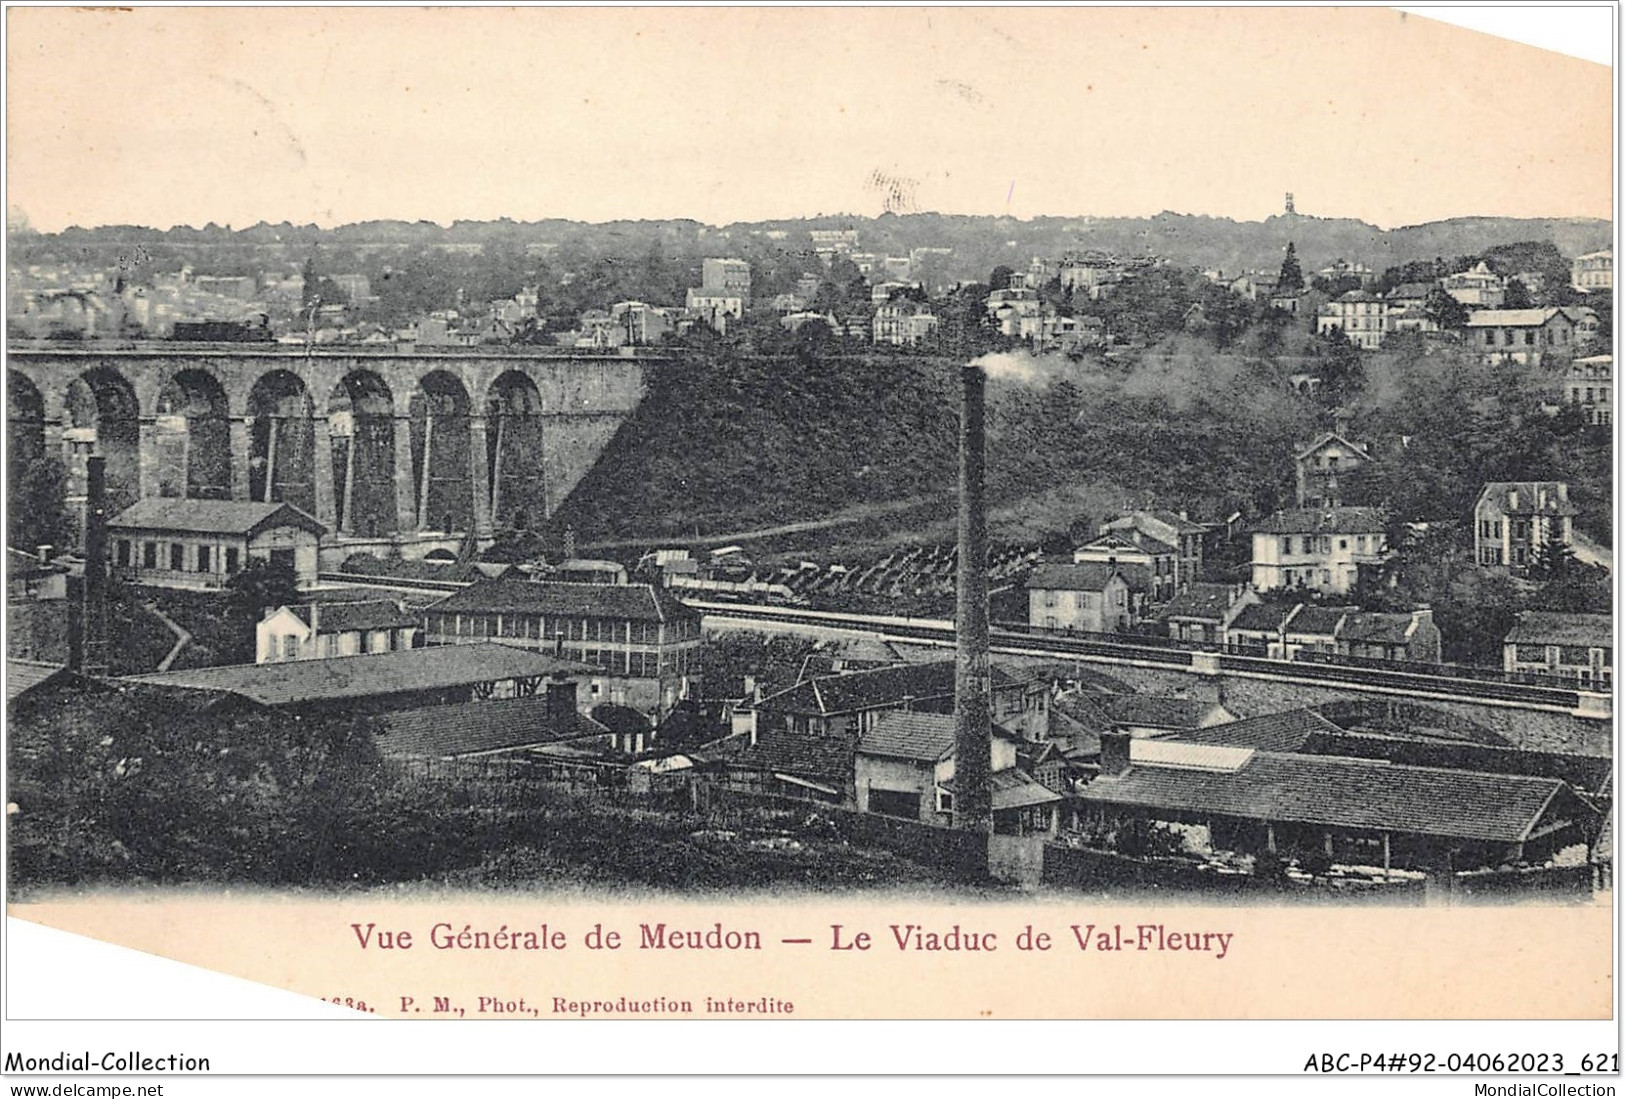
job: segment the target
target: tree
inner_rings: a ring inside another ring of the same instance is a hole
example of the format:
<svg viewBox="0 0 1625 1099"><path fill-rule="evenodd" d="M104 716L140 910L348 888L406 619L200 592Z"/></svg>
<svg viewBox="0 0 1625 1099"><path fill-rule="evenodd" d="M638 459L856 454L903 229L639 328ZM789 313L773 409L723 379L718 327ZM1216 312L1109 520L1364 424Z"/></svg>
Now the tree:
<svg viewBox="0 0 1625 1099"><path fill-rule="evenodd" d="M255 558L242 570L227 581L228 605L233 612L257 621L266 609L297 603L301 600L293 568L290 564Z"/></svg>
<svg viewBox="0 0 1625 1099"><path fill-rule="evenodd" d="M1015 273L1008 265L1000 264L993 269L989 277L989 286L991 290L996 291L1009 289Z"/></svg>
<svg viewBox="0 0 1625 1099"><path fill-rule="evenodd" d="M1277 283L1277 291L1281 293L1297 292L1302 290L1304 285L1301 267L1295 253L1295 243L1289 242L1280 270Z"/></svg>
<svg viewBox="0 0 1625 1099"><path fill-rule="evenodd" d="M1424 308L1429 318L1443 329L1450 331L1460 330L1465 327L1470 314L1464 305L1441 288L1435 288L1430 290L1424 304Z"/></svg>
<svg viewBox="0 0 1625 1099"><path fill-rule="evenodd" d="M1513 278L1506 284L1503 306L1508 309L1526 309L1534 307L1534 302L1526 286L1520 280Z"/></svg>
<svg viewBox="0 0 1625 1099"><path fill-rule="evenodd" d="M1564 539L1556 523L1548 524L1548 535L1544 542L1534 549L1528 575L1533 579L1555 581L1565 578L1573 567L1575 562L1573 551Z"/></svg>
<svg viewBox="0 0 1625 1099"><path fill-rule="evenodd" d="M8 509L9 517L7 536L8 545L32 553L40 546L65 547L74 541L71 519L66 509L67 481L66 471L62 462L53 458L39 457L28 461L17 483L16 494Z"/></svg>

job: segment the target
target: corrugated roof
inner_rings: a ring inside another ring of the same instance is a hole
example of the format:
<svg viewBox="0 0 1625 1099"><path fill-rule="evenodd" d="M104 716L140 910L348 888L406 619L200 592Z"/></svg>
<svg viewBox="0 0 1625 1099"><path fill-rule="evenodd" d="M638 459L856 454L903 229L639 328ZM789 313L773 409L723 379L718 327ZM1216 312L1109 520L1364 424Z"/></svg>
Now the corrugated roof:
<svg viewBox="0 0 1625 1099"><path fill-rule="evenodd" d="M1336 507L1332 508L1304 508L1282 509L1251 527L1253 533L1301 534L1380 533L1385 530L1385 521L1378 509L1363 507Z"/></svg>
<svg viewBox="0 0 1625 1099"><path fill-rule="evenodd" d="M1084 563L1046 564L1034 568L1025 585L1029 590L1066 590L1096 592L1102 591L1114 573L1121 573L1121 569L1105 563Z"/></svg>
<svg viewBox="0 0 1625 1099"><path fill-rule="evenodd" d="M638 621L663 622L698 619L700 615L660 587L646 584L609 585L552 581L538 582L503 578L479 581L426 609L441 613L504 613L591 617Z"/></svg>
<svg viewBox="0 0 1625 1099"><path fill-rule="evenodd" d="M1521 842L1553 799L1569 788L1560 780L1405 766L1349 758L1256 752L1246 766L1230 774L1137 764L1120 776L1099 778L1080 793L1082 801L1251 819L1508 843Z"/></svg>
<svg viewBox="0 0 1625 1099"><path fill-rule="evenodd" d="M1613 623L1611 615L1553 612L1526 611L1519 614L1516 624L1504 640L1509 643L1612 647Z"/></svg>
<svg viewBox="0 0 1625 1099"><path fill-rule="evenodd" d="M463 645L437 646L384 653L262 664L207 667L129 677L136 682L233 694L267 707L381 696L416 691L459 687L516 678L590 676L603 675L600 668L493 641Z"/></svg>
<svg viewBox="0 0 1625 1099"><path fill-rule="evenodd" d="M213 534L248 535L271 526L296 526L318 534L326 533L327 528L312 516L291 504L280 502L225 501L150 497L137 502L108 521L108 529L138 529Z"/></svg>
<svg viewBox="0 0 1625 1099"><path fill-rule="evenodd" d="M382 731L376 737L380 752L387 757L455 758L522 749L531 746L605 735L609 731L601 724L573 709L561 718L550 715L546 695L534 697L479 701L401 710L380 716Z"/></svg>
<svg viewBox="0 0 1625 1099"><path fill-rule="evenodd" d="M956 742L955 717L948 715L898 711L883 715L873 729L861 736L858 745L858 752L866 755L931 763L944 759L953 754Z"/></svg>

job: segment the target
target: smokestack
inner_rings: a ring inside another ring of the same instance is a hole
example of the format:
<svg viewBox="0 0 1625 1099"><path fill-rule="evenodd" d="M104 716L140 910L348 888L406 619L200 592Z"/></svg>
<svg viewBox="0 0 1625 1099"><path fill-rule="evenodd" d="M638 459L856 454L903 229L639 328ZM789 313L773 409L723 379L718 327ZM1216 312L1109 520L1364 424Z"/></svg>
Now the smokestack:
<svg viewBox="0 0 1625 1099"><path fill-rule="evenodd" d="M106 597L107 582L106 535L105 457L93 456L87 460L87 513L83 591L84 607L83 614L82 671L86 676L101 677L107 675L107 620Z"/></svg>
<svg viewBox="0 0 1625 1099"><path fill-rule="evenodd" d="M956 742L954 824L957 829L992 833L991 780L991 686L989 660L989 597L986 565L987 541L984 490L985 454L985 375L981 367L971 363L961 367L962 407L959 453L960 502L958 532L958 583L957 587L955 717Z"/></svg>

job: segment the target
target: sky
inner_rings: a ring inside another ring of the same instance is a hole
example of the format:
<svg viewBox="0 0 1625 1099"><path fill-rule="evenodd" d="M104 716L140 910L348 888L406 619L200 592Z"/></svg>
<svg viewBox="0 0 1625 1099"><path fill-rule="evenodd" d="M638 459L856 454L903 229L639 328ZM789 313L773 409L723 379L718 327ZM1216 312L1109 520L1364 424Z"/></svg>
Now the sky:
<svg viewBox="0 0 1625 1099"><path fill-rule="evenodd" d="M38 230L105 224L343 223L364 220L691 218L713 224L825 214L929 211L1018 216L1146 216L1165 210L1255 220L1277 213L1290 190L1300 213L1358 218L1387 227L1462 215L1610 217L1612 201L1612 69L1386 8L787 8L253 9L7 9L7 201Z"/></svg>

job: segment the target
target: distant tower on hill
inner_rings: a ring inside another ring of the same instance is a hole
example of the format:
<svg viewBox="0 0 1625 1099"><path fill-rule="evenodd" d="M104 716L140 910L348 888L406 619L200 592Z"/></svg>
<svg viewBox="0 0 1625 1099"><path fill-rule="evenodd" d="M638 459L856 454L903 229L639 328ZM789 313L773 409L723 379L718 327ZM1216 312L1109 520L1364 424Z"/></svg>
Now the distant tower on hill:
<svg viewBox="0 0 1625 1099"><path fill-rule="evenodd" d="M1285 215L1293 215L1296 213L1294 200L1294 196L1292 192L1285 192Z"/></svg>

